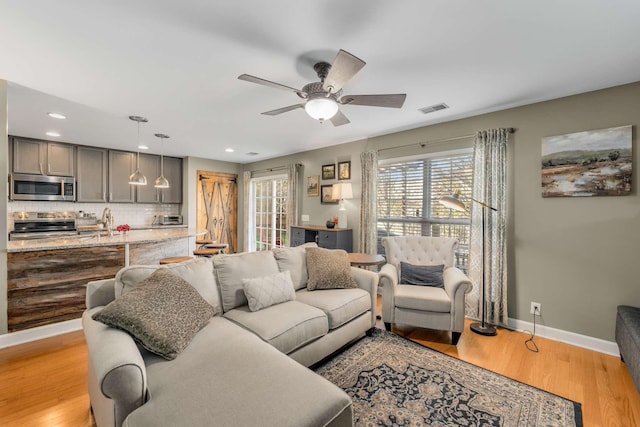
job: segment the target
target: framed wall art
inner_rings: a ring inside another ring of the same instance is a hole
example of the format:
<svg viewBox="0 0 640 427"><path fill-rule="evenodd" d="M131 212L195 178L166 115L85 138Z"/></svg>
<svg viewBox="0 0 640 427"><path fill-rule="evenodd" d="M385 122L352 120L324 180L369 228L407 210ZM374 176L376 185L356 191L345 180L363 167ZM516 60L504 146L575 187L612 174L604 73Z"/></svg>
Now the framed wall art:
<svg viewBox="0 0 640 427"><path fill-rule="evenodd" d="M320 178L319 174L314 176L309 176L307 177L306 188L307 196L311 197L315 197L319 196L320 184L319 185Z"/></svg>
<svg viewBox="0 0 640 427"><path fill-rule="evenodd" d="M614 196L631 194L632 180L632 126L630 125L542 138L542 197Z"/></svg>
<svg viewBox="0 0 640 427"><path fill-rule="evenodd" d="M351 161L346 161L344 162L339 162L338 165L338 180L350 180L351 178Z"/></svg>
<svg viewBox="0 0 640 427"><path fill-rule="evenodd" d="M338 204L338 200L332 198L332 189L333 185L322 185L321 188L321 204Z"/></svg>
<svg viewBox="0 0 640 427"><path fill-rule="evenodd" d="M322 180L326 180L335 179L336 170L335 168L335 164L330 164L326 165L322 165Z"/></svg>

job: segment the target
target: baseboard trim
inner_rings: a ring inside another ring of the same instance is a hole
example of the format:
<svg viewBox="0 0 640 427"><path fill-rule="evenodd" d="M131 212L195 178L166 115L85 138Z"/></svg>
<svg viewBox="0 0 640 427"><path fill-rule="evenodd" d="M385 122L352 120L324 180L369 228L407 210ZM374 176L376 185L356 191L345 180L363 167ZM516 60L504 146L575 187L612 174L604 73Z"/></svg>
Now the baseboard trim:
<svg viewBox="0 0 640 427"><path fill-rule="evenodd" d="M74 319L53 324L36 327L16 332L0 335L0 349L38 340L70 332L77 331L82 329L82 324L81 319Z"/></svg>
<svg viewBox="0 0 640 427"><path fill-rule="evenodd" d="M617 343L597 338L579 334L542 325L536 323L536 335L545 338L606 354L618 357L620 356L619 350ZM518 331L533 331L533 323L517 319L509 318L509 327Z"/></svg>

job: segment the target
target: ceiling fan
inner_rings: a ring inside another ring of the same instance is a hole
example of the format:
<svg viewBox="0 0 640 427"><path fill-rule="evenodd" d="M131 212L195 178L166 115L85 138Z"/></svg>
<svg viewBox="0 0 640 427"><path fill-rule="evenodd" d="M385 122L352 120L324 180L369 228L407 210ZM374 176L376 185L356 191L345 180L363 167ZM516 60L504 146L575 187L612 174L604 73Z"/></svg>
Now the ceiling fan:
<svg viewBox="0 0 640 427"><path fill-rule="evenodd" d="M265 112L261 114L273 116L300 108L304 109L313 118L320 121L330 120L334 126L340 126L351 122L339 109L338 104L345 105L354 105L399 108L403 106L407 94L359 95L343 95L342 88L366 63L348 52L340 50L332 64L325 62L318 62L313 67L321 81L306 84L301 90L250 75L246 74L239 75L238 79L288 91L296 93L304 102Z"/></svg>

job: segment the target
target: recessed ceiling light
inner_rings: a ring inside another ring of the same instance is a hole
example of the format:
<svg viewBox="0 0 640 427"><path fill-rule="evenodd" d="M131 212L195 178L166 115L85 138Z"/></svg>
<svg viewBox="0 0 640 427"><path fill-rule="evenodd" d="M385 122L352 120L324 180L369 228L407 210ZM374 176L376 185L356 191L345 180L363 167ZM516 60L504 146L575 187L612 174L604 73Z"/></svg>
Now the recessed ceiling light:
<svg viewBox="0 0 640 427"><path fill-rule="evenodd" d="M64 114L52 112L48 112L47 114L51 117L57 119L65 119L67 118Z"/></svg>
<svg viewBox="0 0 640 427"><path fill-rule="evenodd" d="M46 131L46 135L52 137L60 137L60 134L57 132L52 131L48 131L47 133Z"/></svg>
<svg viewBox="0 0 640 427"><path fill-rule="evenodd" d="M145 150L149 149L149 147L145 145L140 145L139 144L138 149Z"/></svg>
<svg viewBox="0 0 640 427"><path fill-rule="evenodd" d="M233 153L234 151L234 149L232 148L227 148L226 147L225 152L229 153Z"/></svg>

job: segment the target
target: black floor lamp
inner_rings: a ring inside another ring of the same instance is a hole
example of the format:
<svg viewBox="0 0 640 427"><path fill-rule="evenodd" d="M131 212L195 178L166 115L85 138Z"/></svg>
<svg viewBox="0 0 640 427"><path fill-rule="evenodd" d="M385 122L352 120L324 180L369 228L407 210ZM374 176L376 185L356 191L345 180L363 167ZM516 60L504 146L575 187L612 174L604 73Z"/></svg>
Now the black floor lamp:
<svg viewBox="0 0 640 427"><path fill-rule="evenodd" d="M484 232L486 213L487 209L497 212L497 209L485 203L472 198L471 199L472 201L478 203L482 208L482 225L481 229L482 241L482 278L481 283L482 287L481 292L482 296L481 319L481 323L474 323L470 325L470 329L475 333L486 336L494 336L498 334L495 327L486 323L485 306L486 306L485 285L485 237ZM464 212L468 211L465 205L460 199L460 193L458 191L452 195L442 197L439 201L441 204L448 208Z"/></svg>

